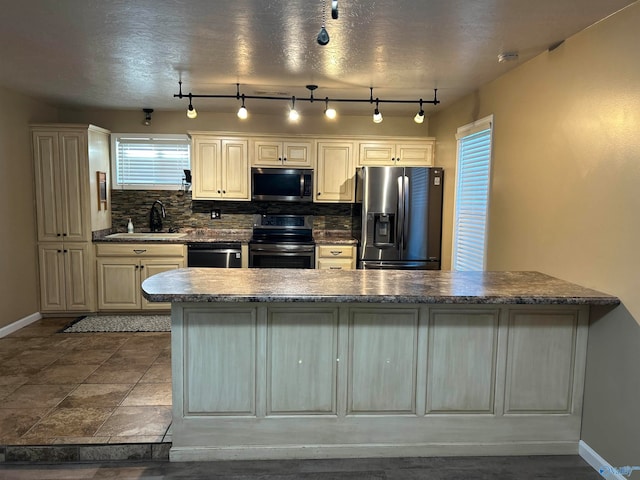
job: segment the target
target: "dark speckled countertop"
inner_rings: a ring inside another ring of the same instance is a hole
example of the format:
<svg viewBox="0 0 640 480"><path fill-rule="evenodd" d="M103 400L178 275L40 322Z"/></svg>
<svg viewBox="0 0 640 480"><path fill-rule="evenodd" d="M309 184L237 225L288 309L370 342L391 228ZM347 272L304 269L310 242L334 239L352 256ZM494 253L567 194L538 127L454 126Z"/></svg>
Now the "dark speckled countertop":
<svg viewBox="0 0 640 480"><path fill-rule="evenodd" d="M144 281L142 286L144 297L151 301L168 302L278 302L389 303L465 304L519 304L616 305L620 303L619 298L536 272L479 272L348 270L231 269L185 268L157 274Z"/></svg>
<svg viewBox="0 0 640 480"><path fill-rule="evenodd" d="M94 232L93 241L99 243L143 243L147 242L156 243L172 243L177 244L227 242L233 242L248 243L252 235L252 229L181 229L180 232L186 234L178 238L168 238L161 233L155 234L149 234L143 238L137 237L129 238L125 236L115 237L107 237L112 232ZM313 230L314 241L319 245L328 244L340 244L357 245L357 240L352 236L350 232L341 230Z"/></svg>

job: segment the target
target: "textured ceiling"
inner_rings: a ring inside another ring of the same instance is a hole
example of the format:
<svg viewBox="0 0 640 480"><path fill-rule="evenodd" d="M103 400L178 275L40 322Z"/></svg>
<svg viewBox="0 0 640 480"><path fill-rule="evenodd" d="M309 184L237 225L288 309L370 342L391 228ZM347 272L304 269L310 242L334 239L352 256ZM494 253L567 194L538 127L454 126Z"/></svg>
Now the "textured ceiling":
<svg viewBox="0 0 640 480"><path fill-rule="evenodd" d="M306 84L317 84L316 98L369 98L369 87L374 87L374 98L431 99L435 87L444 106L581 30L633 2L619 0L338 0L339 19L331 19L331 0L326 0L329 44L321 47L315 40L322 24L324 1L302 0L1 0L2 13L0 17L0 85L65 106L84 108L183 110L188 102L172 98L182 78L184 94L236 94L236 82L246 95L262 94L307 97ZM237 101L222 99L199 99L193 103L201 111L236 111ZM282 111L283 103L253 100L246 107L255 112ZM335 105L343 113L367 113L372 108L367 103ZM383 110L394 115L416 111L416 105L387 105ZM518 61L498 64L498 53L519 51ZM424 105L428 115L435 107Z"/></svg>

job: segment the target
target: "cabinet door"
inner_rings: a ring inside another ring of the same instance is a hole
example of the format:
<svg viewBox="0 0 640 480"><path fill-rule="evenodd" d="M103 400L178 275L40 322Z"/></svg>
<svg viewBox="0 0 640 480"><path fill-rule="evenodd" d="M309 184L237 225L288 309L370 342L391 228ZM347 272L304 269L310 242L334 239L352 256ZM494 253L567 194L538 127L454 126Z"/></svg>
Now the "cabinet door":
<svg viewBox="0 0 640 480"><path fill-rule="evenodd" d="M220 145L220 140L207 137L198 138L194 137L192 148L193 153L192 164L193 175L192 196L193 199L213 199L222 197L221 172Z"/></svg>
<svg viewBox="0 0 640 480"><path fill-rule="evenodd" d="M167 258L165 259L149 259L141 262L141 281L144 282L144 280L154 275L167 271L185 267L184 258ZM149 302L141 295L141 308L147 310L171 310L171 304L167 303Z"/></svg>
<svg viewBox="0 0 640 480"><path fill-rule="evenodd" d="M353 202L355 197L354 179L355 171L353 160L353 143L349 142L318 142L318 146L316 166L316 188L314 200L316 202L334 203L345 202Z"/></svg>
<svg viewBox="0 0 640 480"><path fill-rule="evenodd" d="M260 167L278 167L282 165L282 154L281 150L282 146L281 142L275 141L256 140L254 143L254 157L252 163L253 166Z"/></svg>
<svg viewBox="0 0 640 480"><path fill-rule="evenodd" d="M62 177L60 187L62 192L63 226L62 236L64 240L79 241L90 241L90 216L88 207L90 203L88 192L88 165L86 141L86 132L65 132L59 134L60 157L62 165L61 171Z"/></svg>
<svg viewBox="0 0 640 480"><path fill-rule="evenodd" d="M98 280L98 310L135 310L140 309L140 263L138 259L112 257L110 258L98 258L97 262Z"/></svg>
<svg viewBox="0 0 640 480"><path fill-rule="evenodd" d="M249 200L249 175L248 152L248 142L245 140L234 140L228 139L222 141L222 198L230 200Z"/></svg>
<svg viewBox="0 0 640 480"><path fill-rule="evenodd" d="M360 143L359 148L358 166L391 166L395 164L395 144L388 142L373 142L369 143Z"/></svg>
<svg viewBox="0 0 640 480"><path fill-rule="evenodd" d="M39 260L40 292L40 307L41 311L65 311L65 281L63 251L63 247L62 243L51 243L38 246Z"/></svg>
<svg viewBox="0 0 640 480"><path fill-rule="evenodd" d="M33 145L35 180L35 187L37 214L38 241L58 241L62 239L63 227L62 208L61 169L59 153L58 133L53 131L49 132L41 132L33 133Z"/></svg>
<svg viewBox="0 0 640 480"><path fill-rule="evenodd" d="M429 166L433 165L433 142L428 143L402 144L398 144L396 148L396 164L399 166Z"/></svg>
<svg viewBox="0 0 640 480"><path fill-rule="evenodd" d="M67 311L95 311L95 295L94 290L95 286L93 262L92 245L87 243L64 243L63 254L65 278L65 298Z"/></svg>
<svg viewBox="0 0 640 480"><path fill-rule="evenodd" d="M283 166L300 167L312 167L312 142L303 142L285 141L283 144Z"/></svg>

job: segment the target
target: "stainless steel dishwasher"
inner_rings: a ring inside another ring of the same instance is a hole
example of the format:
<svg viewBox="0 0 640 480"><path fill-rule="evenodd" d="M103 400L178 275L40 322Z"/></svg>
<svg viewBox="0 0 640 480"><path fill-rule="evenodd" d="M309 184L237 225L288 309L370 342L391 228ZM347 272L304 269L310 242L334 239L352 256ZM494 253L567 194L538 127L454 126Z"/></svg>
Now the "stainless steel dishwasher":
<svg viewBox="0 0 640 480"><path fill-rule="evenodd" d="M202 242L203 243L188 243L188 267L233 268L240 268L242 264L242 260L241 247L240 243L236 243Z"/></svg>

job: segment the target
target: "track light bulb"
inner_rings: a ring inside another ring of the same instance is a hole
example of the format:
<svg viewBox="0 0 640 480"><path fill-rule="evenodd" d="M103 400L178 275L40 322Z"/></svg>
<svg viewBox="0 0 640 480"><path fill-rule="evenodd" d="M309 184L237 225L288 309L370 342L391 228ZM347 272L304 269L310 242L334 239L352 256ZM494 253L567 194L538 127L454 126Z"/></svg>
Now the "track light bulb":
<svg viewBox="0 0 640 480"><path fill-rule="evenodd" d="M295 97L296 96L292 97L292 106L289 112L289 113L288 117L291 122L297 122L299 118L299 114L298 113L295 109Z"/></svg>
<svg viewBox="0 0 640 480"><path fill-rule="evenodd" d="M415 115L414 120L414 122L420 124L422 124L424 121L424 112L425 111L421 110Z"/></svg>
<svg viewBox="0 0 640 480"><path fill-rule="evenodd" d="M380 112L378 108L377 107L374 111L373 118L373 122L376 123L381 123L383 120L382 114Z"/></svg>
<svg viewBox="0 0 640 480"><path fill-rule="evenodd" d="M337 113L335 109L331 108L327 108L325 111L325 113L326 117L330 119L334 119L337 117Z"/></svg>
<svg viewBox="0 0 640 480"><path fill-rule="evenodd" d="M241 106L238 111L237 114L237 116L241 119L245 119L248 117L248 113L247 109L243 106Z"/></svg>
<svg viewBox="0 0 640 480"><path fill-rule="evenodd" d="M195 108L193 107L191 103L190 103L188 108L187 111L187 117L191 119L195 119L197 116L197 112Z"/></svg>

